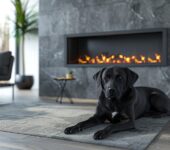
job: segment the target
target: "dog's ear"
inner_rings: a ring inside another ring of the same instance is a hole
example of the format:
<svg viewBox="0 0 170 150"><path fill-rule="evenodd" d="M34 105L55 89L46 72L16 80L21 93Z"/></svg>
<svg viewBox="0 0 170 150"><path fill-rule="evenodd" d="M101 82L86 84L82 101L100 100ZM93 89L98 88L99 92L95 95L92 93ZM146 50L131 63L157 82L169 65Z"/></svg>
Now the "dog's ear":
<svg viewBox="0 0 170 150"><path fill-rule="evenodd" d="M127 68L124 69L126 69L127 77L127 85L128 87L132 87L137 80L138 78L138 74L137 74L133 71Z"/></svg>
<svg viewBox="0 0 170 150"><path fill-rule="evenodd" d="M101 86L103 90L102 76L103 73L106 68L104 68L102 69L96 73L94 74L93 78L96 82L97 81L98 86L102 85Z"/></svg>

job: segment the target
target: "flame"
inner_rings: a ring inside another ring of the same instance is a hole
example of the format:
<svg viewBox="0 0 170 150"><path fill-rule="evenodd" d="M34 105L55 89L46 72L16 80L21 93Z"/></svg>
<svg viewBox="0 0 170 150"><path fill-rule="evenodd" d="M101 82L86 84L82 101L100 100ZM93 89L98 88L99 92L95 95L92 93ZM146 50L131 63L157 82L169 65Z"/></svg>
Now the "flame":
<svg viewBox="0 0 170 150"><path fill-rule="evenodd" d="M162 55L155 53L153 57L149 57L141 55L139 56L131 55L133 56L126 56L122 54L116 55L107 56L103 54L93 57L89 57L91 56L86 55L83 57L78 58L78 63L81 64L123 64L121 63L126 64L135 64L152 63L160 63L161 61L161 56Z"/></svg>

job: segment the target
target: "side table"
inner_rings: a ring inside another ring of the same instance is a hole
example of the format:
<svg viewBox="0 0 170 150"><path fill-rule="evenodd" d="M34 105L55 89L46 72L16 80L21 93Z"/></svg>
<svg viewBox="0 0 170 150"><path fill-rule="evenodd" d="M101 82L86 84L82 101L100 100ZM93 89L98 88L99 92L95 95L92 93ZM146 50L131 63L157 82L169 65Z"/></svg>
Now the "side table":
<svg viewBox="0 0 170 150"><path fill-rule="evenodd" d="M53 78L57 83L59 85L60 89L59 96L57 96L56 102L59 102L61 105L63 97L63 93L64 93L67 82L68 81L73 81L76 79L74 78L59 77L56 77L54 78ZM66 96L69 98L71 104L73 104L73 99L72 101L71 97Z"/></svg>

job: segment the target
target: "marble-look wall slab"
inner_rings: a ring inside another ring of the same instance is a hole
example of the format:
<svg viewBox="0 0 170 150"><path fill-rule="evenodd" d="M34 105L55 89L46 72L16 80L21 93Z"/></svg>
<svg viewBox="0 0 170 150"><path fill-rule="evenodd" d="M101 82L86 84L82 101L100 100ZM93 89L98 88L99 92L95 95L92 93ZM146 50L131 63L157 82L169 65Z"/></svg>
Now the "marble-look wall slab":
<svg viewBox="0 0 170 150"><path fill-rule="evenodd" d="M40 63L40 96L55 96L58 94L59 88L55 81L53 81L52 76L62 76L70 70L73 70L76 80L72 82L68 82L66 93L73 97L80 98L97 98L97 87L95 82L93 79L93 74L98 71L101 67L75 67L77 68L69 67L65 67L64 63L64 35L67 34L83 33L98 32L112 31L137 29L152 28L170 28L170 0L40 0L39 30ZM136 67L130 68L139 74L139 79L136 84L142 86L150 86L159 88L166 92L170 97L170 66L164 67ZM168 43L170 43L170 38Z"/></svg>

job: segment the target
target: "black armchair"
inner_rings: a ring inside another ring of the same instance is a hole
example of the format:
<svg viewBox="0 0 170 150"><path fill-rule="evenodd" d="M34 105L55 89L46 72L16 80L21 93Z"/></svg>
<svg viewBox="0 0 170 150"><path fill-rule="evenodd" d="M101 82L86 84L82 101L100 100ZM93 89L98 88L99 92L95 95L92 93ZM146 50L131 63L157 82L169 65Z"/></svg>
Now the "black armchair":
<svg viewBox="0 0 170 150"><path fill-rule="evenodd" d="M14 57L12 56L10 51L6 51L8 52L0 52L0 83L0 87L3 87L12 86L13 93L13 97L12 97L14 101L14 83L2 82L1 81L6 81L10 80L12 72L13 63L14 59Z"/></svg>
<svg viewBox="0 0 170 150"><path fill-rule="evenodd" d="M11 77L12 69L14 58L11 54L11 52L7 51L9 52L1 52L0 55L0 80L4 80L2 81L6 80L9 80Z"/></svg>

